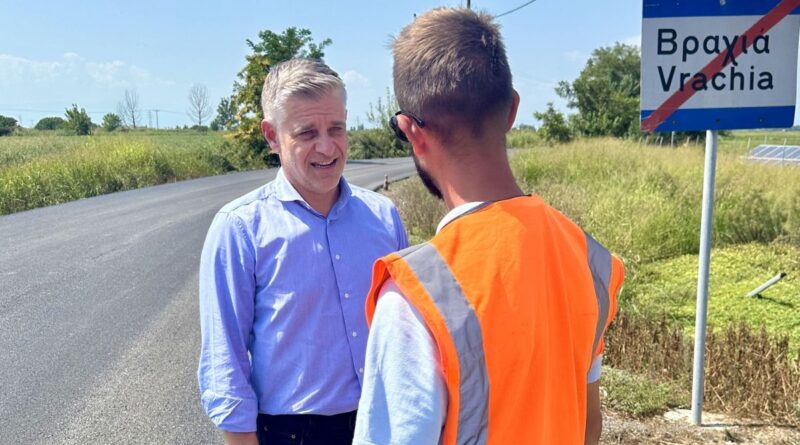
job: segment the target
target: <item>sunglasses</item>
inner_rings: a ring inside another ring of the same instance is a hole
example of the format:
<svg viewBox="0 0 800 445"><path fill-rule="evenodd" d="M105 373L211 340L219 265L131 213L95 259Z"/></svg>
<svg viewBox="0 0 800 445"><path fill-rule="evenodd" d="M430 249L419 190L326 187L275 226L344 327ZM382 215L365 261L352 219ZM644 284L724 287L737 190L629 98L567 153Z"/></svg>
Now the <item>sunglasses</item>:
<svg viewBox="0 0 800 445"><path fill-rule="evenodd" d="M390 127L394 132L395 136L401 141L408 142L408 138L404 133L398 126L397 117L398 115L402 114L414 120L415 123L421 128L425 126L425 124L423 120L407 112L401 110L397 112L390 118L389 123Z"/></svg>

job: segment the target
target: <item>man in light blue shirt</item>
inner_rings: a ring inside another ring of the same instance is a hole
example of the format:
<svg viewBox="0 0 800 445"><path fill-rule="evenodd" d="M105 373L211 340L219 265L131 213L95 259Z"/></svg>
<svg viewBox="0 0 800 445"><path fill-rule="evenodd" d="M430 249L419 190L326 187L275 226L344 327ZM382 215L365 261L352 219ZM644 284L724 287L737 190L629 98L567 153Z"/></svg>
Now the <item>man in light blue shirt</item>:
<svg viewBox="0 0 800 445"><path fill-rule="evenodd" d="M363 376L367 331L363 303L370 284L372 264L376 258L407 246L406 234L395 208L386 197L348 184L342 176L347 154L345 91L340 77L320 60L296 59L273 66L264 84L262 130L273 151L281 157L282 167L274 181L224 206L215 217L208 232L200 263L200 308L202 343L198 374L203 408L214 423L223 431L227 443L311 444L351 444Z"/></svg>

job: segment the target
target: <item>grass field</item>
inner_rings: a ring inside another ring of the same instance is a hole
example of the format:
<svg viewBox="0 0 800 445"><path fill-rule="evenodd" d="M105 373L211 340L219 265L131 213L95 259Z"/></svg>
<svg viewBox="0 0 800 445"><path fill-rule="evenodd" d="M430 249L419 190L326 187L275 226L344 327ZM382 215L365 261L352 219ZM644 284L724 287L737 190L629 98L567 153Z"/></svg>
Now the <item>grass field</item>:
<svg viewBox="0 0 800 445"><path fill-rule="evenodd" d="M222 134L211 132L204 133L187 131L149 131L102 133L91 136L65 136L33 131L23 136L0 137L0 215L113 192L179 180L263 167L264 163L260 158L230 142Z"/></svg>

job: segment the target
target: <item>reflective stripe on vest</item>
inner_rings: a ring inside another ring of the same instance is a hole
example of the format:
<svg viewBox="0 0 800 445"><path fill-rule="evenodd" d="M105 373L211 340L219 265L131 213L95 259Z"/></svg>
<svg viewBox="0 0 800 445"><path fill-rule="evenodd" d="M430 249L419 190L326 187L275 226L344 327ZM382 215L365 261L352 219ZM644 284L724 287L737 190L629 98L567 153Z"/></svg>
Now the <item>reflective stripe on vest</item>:
<svg viewBox="0 0 800 445"><path fill-rule="evenodd" d="M590 360L590 364L594 361L596 352L606 326L609 314L609 284L611 279L612 263L612 257L609 251L602 246L592 237L586 233L587 251L588 262L591 271L598 305L598 317Z"/></svg>
<svg viewBox="0 0 800 445"><path fill-rule="evenodd" d="M458 356L460 398L456 444L484 445L487 439L489 396L489 383L484 353L482 331L478 318L447 264L433 245L425 243L399 252L432 299L444 321L455 345Z"/></svg>

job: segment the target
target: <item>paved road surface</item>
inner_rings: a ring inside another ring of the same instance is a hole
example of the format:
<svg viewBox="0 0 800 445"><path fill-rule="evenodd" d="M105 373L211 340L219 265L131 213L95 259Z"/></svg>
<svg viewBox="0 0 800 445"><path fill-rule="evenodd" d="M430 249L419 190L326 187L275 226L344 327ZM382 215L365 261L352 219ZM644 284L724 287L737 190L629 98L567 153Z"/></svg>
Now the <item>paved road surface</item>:
<svg viewBox="0 0 800 445"><path fill-rule="evenodd" d="M275 169L198 179L109 195L0 217L0 444L44 443L53 444L192 444L221 443L221 437L200 409L196 378L199 331L197 296L197 271L203 240L213 215L224 204L274 178ZM350 162L344 174L352 184L376 188L387 173L393 180L414 174L413 162L408 159Z"/></svg>

